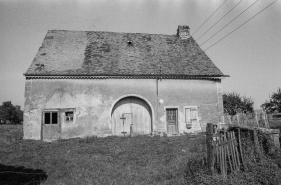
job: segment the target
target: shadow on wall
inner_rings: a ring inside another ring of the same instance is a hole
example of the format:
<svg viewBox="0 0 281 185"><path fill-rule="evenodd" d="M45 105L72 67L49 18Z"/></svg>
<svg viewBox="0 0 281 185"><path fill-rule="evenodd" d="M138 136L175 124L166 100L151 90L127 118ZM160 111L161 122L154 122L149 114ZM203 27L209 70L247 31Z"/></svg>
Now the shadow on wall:
<svg viewBox="0 0 281 185"><path fill-rule="evenodd" d="M48 176L45 174L47 173L42 170L38 169L31 169L25 168L21 166L17 167L12 166L8 166L1 164L0 165L0 184L11 185L24 185L22 184L28 185L26 184L38 185L42 182L46 180Z"/></svg>

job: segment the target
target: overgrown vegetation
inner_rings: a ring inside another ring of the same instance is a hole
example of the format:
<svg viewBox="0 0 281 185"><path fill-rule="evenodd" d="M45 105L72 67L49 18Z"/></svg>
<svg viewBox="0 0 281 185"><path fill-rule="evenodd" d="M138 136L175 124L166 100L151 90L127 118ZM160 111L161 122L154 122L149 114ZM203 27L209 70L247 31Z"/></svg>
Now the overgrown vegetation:
<svg viewBox="0 0 281 185"><path fill-rule="evenodd" d="M280 153L277 149L270 145L271 149L264 153L258 161L252 149L251 139L245 132L243 144L244 153L247 162L248 170L231 174L224 183L219 175L209 176L207 172L205 138L206 137L202 134L197 137L192 137L187 135L178 137L142 136L134 137L130 138L118 137L96 138L92 137L81 139L60 140L55 142L50 143L38 141L22 140L22 126L16 126L2 125L0 128L0 172L11 170L18 172L36 173L32 175L0 173L0 184L4 184L8 182L16 184L35 184L40 181L43 184L276 184L276 182L281 182ZM262 144L262 136L260 140Z"/></svg>
<svg viewBox="0 0 281 185"><path fill-rule="evenodd" d="M241 171L234 173L229 174L224 181L221 175L216 173L213 177L205 173L199 173L193 178L189 179L188 184L230 184L234 185L259 184L270 184L274 185L276 184L280 184L281 180L281 155L279 147L276 147L271 136L258 131L258 138L260 145L260 156L255 151L253 140L253 134L248 131L241 131L242 148L244 159L246 169L242 169Z"/></svg>

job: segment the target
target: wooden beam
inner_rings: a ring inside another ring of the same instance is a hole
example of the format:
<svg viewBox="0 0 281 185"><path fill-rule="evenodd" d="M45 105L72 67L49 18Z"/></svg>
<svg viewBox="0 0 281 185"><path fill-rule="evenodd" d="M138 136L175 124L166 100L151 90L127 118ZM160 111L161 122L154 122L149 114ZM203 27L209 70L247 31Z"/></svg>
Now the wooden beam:
<svg viewBox="0 0 281 185"><path fill-rule="evenodd" d="M213 137L213 124L211 123L207 123L206 133L207 135L206 139L207 141L206 140L207 146L207 161L210 174L213 175L214 173L214 158Z"/></svg>

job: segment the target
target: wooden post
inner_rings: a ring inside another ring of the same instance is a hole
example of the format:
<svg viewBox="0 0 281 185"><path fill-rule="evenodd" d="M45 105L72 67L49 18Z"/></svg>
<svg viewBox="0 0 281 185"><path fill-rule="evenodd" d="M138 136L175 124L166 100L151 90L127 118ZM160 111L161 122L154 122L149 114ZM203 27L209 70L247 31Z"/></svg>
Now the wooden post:
<svg viewBox="0 0 281 185"><path fill-rule="evenodd" d="M223 144L221 136L221 134L219 134L219 142L218 140L219 154L220 161L219 165L221 174L223 174L223 163L224 161L223 162L224 158L223 160L222 149L222 145L223 147L222 143Z"/></svg>
<svg viewBox="0 0 281 185"><path fill-rule="evenodd" d="M130 124L130 137L133 137L133 126L134 125Z"/></svg>
<svg viewBox="0 0 281 185"><path fill-rule="evenodd" d="M211 175L215 174L214 173L214 158L213 137L213 124L211 123L207 123L206 133L207 135L206 139L207 141L206 140L207 146L207 161L209 170Z"/></svg>
<svg viewBox="0 0 281 185"><path fill-rule="evenodd" d="M215 160L216 158L216 161L217 167L219 163L220 165L220 160L219 155L220 153L219 148L219 144L218 146L219 141L218 137L215 137L216 141L215 144L217 145L214 146L216 151L215 156L216 156Z"/></svg>
<svg viewBox="0 0 281 185"><path fill-rule="evenodd" d="M244 119L244 113L241 113L241 116L242 120L241 121L243 126L245 126Z"/></svg>
<svg viewBox="0 0 281 185"><path fill-rule="evenodd" d="M270 129L270 128L267 115L268 114L264 113L264 117L266 128Z"/></svg>
<svg viewBox="0 0 281 185"><path fill-rule="evenodd" d="M255 112L255 117L257 125L258 128L259 126L258 115L257 114L259 113Z"/></svg>
<svg viewBox="0 0 281 185"><path fill-rule="evenodd" d="M280 149L281 147L281 125L279 128L279 139Z"/></svg>
<svg viewBox="0 0 281 185"><path fill-rule="evenodd" d="M231 133L232 132L228 132L227 134L230 140L230 150L232 158L233 164L233 168L235 172L238 168L237 162L234 149L235 145L234 147L234 142L233 137Z"/></svg>
<svg viewBox="0 0 281 185"><path fill-rule="evenodd" d="M227 165L225 149L225 142L224 137L221 133L220 137L221 141L221 146L222 150L221 154L222 152L222 168L221 172L222 170L223 181L225 181L227 173Z"/></svg>
<svg viewBox="0 0 281 185"><path fill-rule="evenodd" d="M235 114L237 115L237 122L238 126L240 126L239 119L239 114Z"/></svg>
<svg viewBox="0 0 281 185"><path fill-rule="evenodd" d="M238 150L237 148L238 146L235 135L234 131L231 132L231 133L233 137L234 141L234 152L236 157L238 168L239 171L240 169L241 164L240 166L240 160Z"/></svg>
<svg viewBox="0 0 281 185"><path fill-rule="evenodd" d="M255 153L258 160L260 160L260 151L259 144L258 140L257 131L255 128L253 131L254 139L254 143Z"/></svg>
<svg viewBox="0 0 281 185"><path fill-rule="evenodd" d="M227 157L229 162L230 170L231 172L235 171L233 169L233 164L232 166L233 161L231 161L229 149L229 145L231 144L227 144L226 147ZM224 136L224 141L229 143L230 139L226 137L228 136L226 136L227 134L226 132Z"/></svg>
<svg viewBox="0 0 281 185"><path fill-rule="evenodd" d="M246 167L244 161L242 149L241 142L241 132L239 127L238 130L238 140L239 144L238 142L240 152L241 160L242 165L245 171Z"/></svg>

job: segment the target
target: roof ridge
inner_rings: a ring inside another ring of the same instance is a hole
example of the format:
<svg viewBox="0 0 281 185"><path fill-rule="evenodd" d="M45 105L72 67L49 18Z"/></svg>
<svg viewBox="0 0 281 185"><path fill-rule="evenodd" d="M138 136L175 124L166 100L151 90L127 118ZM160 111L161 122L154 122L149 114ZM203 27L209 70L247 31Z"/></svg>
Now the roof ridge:
<svg viewBox="0 0 281 185"><path fill-rule="evenodd" d="M70 32L90 32L105 33L110 33L125 34L141 34L152 35L156 35L171 36L177 36L175 32L175 34L163 34L151 33L147 33L141 32L143 33L131 32L120 32L104 31L86 30L67 30L51 29L53 30L48 30L47 33L55 31Z"/></svg>

